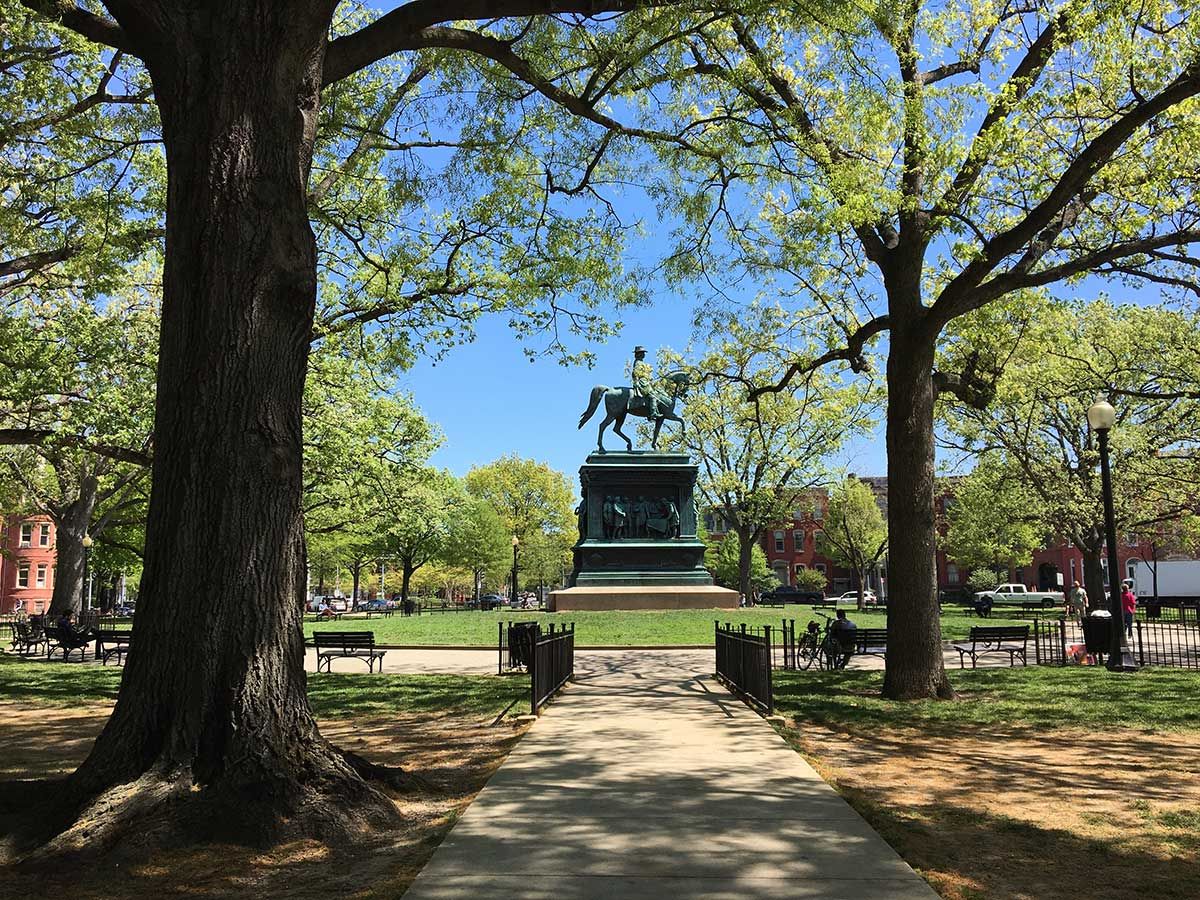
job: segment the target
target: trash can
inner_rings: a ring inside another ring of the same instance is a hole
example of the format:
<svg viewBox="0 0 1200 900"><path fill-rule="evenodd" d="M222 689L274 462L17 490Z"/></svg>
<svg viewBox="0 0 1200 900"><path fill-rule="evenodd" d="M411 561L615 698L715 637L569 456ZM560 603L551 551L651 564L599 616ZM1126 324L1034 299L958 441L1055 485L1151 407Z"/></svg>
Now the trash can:
<svg viewBox="0 0 1200 900"><path fill-rule="evenodd" d="M1113 620L1109 611L1101 610L1092 613L1082 621L1086 648L1089 654L1107 654L1111 648Z"/></svg>

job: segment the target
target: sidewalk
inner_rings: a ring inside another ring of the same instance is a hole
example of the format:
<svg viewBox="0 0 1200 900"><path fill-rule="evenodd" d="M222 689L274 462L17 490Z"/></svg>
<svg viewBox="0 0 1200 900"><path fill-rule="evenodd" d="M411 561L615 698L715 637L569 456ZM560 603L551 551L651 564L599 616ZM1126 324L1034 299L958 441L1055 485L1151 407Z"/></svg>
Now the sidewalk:
<svg viewBox="0 0 1200 900"><path fill-rule="evenodd" d="M733 900L743 898L842 898L846 900L935 900L936 895L772 729L705 674L711 669L711 652L657 654L646 651L579 656L576 681L544 713L457 824L404 897L408 900L620 898L624 900Z"/></svg>

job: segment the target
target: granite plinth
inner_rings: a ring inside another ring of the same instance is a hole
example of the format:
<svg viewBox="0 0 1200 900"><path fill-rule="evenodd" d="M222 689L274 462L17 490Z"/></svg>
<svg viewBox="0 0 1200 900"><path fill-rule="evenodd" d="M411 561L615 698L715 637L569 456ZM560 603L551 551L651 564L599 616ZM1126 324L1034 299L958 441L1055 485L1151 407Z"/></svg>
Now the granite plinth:
<svg viewBox="0 0 1200 900"><path fill-rule="evenodd" d="M685 453L617 452L589 455L579 474L583 502L578 510L580 539L573 548L574 562L569 587L607 588L612 587L670 587L687 588L712 586L712 579L704 565L705 544L698 539L694 495L698 469Z"/></svg>
<svg viewBox="0 0 1200 900"><path fill-rule="evenodd" d="M552 592L549 596L549 610L558 612L567 611L721 609L736 609L739 605L739 595L736 591L712 585L657 585L633 587L598 585L594 586L578 586Z"/></svg>

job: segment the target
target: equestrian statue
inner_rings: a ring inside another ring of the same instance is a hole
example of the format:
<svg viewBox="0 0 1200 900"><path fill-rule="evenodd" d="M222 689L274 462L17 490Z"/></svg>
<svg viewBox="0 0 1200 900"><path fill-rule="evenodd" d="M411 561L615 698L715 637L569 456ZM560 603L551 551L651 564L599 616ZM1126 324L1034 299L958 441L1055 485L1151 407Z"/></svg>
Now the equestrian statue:
<svg viewBox="0 0 1200 900"><path fill-rule="evenodd" d="M655 388L651 366L645 361L646 349L638 345L634 350L634 361L631 371L632 386L611 388L600 385L593 387L588 406L580 419L578 428L582 428L594 414L603 398L606 414L598 429L598 452L604 453L603 437L608 424L613 423L613 431L626 441L628 451L633 451L632 440L621 430L628 415L633 415L653 420L655 424L651 446L655 450L662 425L665 420L677 421L684 429L684 420L674 412L679 399L687 394L688 378L685 373L678 372L665 376L664 380L671 385L669 397Z"/></svg>

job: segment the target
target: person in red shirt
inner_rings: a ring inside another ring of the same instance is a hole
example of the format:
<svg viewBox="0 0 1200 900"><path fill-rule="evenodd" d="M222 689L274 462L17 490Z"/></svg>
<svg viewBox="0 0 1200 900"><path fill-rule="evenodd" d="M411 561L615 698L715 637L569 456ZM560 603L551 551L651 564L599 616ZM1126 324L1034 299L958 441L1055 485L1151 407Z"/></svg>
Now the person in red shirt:
<svg viewBox="0 0 1200 900"><path fill-rule="evenodd" d="M1132 585L1124 584L1122 594L1122 609L1125 628L1127 636L1132 637L1134 613L1136 609L1137 602L1137 598L1132 589Z"/></svg>

